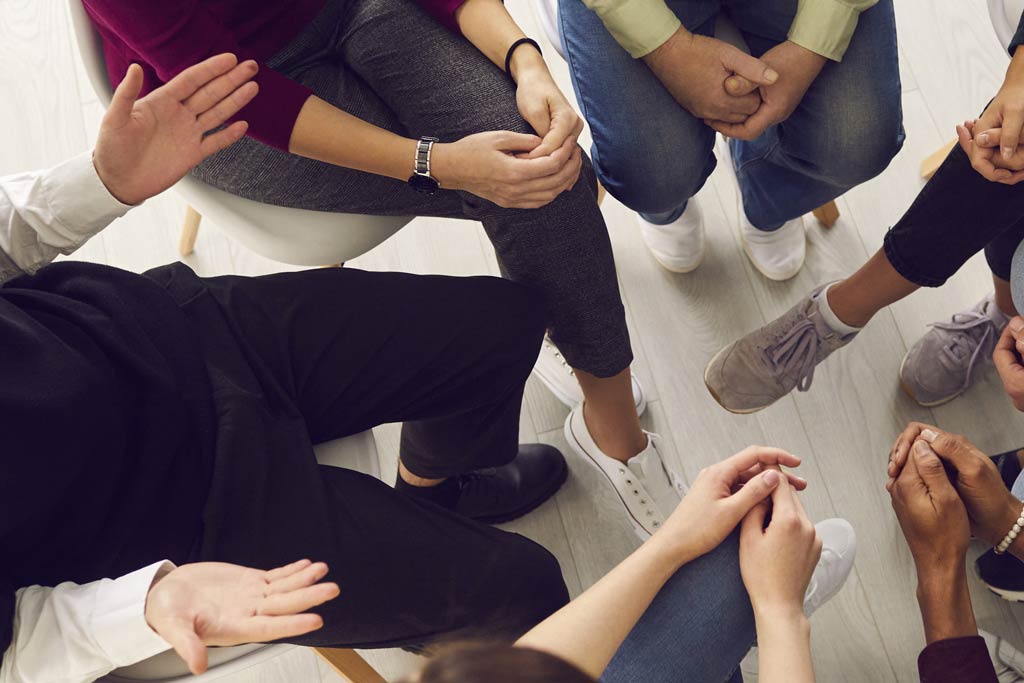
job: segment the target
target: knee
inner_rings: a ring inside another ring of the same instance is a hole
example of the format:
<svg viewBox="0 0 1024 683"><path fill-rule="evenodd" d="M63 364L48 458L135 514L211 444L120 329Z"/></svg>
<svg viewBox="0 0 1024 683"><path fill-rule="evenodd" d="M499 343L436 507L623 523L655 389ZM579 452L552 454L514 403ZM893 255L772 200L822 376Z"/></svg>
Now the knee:
<svg viewBox="0 0 1024 683"><path fill-rule="evenodd" d="M569 602L569 594L558 561L550 552L538 544L522 536L513 535L514 542L510 544L509 555L503 563L504 585L509 587L507 599L506 632L518 635L533 627Z"/></svg>
<svg viewBox="0 0 1024 683"><path fill-rule="evenodd" d="M662 147L642 149L628 144L621 148L601 148L594 153L598 178L609 193L632 210L647 214L667 213L676 209L699 191L715 167L716 161L709 148L699 145L692 147L666 143Z"/></svg>
<svg viewBox="0 0 1024 683"><path fill-rule="evenodd" d="M827 142L827 158L834 160L832 165L826 172L829 182L844 188L851 188L875 177L884 171L902 147L905 139L901 110L898 102L893 106L884 106L875 101L870 107L859 106L838 116L837 127L843 133Z"/></svg>

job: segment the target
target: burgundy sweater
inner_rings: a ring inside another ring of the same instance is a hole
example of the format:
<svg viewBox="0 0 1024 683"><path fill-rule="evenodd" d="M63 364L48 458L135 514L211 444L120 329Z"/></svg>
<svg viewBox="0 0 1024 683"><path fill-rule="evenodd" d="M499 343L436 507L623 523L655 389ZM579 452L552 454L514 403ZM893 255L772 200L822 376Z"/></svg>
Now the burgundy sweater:
<svg viewBox="0 0 1024 683"><path fill-rule="evenodd" d="M126 0L83 0L83 4L103 40L108 73L113 84L119 84L131 62L139 63L145 72L144 93L154 89L188 67L216 54L227 52L235 53L240 60L253 59L262 64L296 37L323 7L324 0L162 0L152 1ZM311 90L262 65L256 78L261 92L235 118L249 122L249 135L280 150L287 151L295 121ZM453 13L465 0L416 0L423 8L445 25L457 31Z"/></svg>

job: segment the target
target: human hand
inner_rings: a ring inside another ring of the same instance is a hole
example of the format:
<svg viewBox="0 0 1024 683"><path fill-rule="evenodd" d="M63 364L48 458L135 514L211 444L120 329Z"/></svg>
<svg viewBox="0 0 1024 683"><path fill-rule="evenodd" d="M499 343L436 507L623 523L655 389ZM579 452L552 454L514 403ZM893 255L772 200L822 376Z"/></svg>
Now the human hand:
<svg viewBox="0 0 1024 683"><path fill-rule="evenodd" d="M921 432L921 440L926 441L941 460L955 470L953 484L966 509L975 536L994 546L1000 542L1016 521L1021 511L1021 504L1006 487L996 465L990 458L962 436L928 429Z"/></svg>
<svg viewBox="0 0 1024 683"><path fill-rule="evenodd" d="M561 193L575 186L582 163L581 151L574 138L569 136L560 147L548 155L535 158L523 158L543 143L539 136L503 131L472 134L454 143L439 143L434 145L431 163L432 173L443 188L467 191L505 208L539 208L549 203Z"/></svg>
<svg viewBox="0 0 1024 683"><path fill-rule="evenodd" d="M1004 184L1013 185L1024 179L1024 147L1019 146L1014 154L1005 159L996 153L1002 137L1002 129L983 130L977 127L977 121L967 121L956 127L959 145L968 157L973 168L987 180Z"/></svg>
<svg viewBox="0 0 1024 683"><path fill-rule="evenodd" d="M999 91L977 122L977 130L984 131L1001 127L1000 156L1008 162L1016 153L1024 125L1024 52L1018 48L1009 66L1003 83Z"/></svg>
<svg viewBox="0 0 1024 683"><path fill-rule="evenodd" d="M757 86L774 84L779 78L779 74L766 63L721 40L693 34L681 27L671 38L643 59L680 105L696 117L703 119L711 119L732 123L742 123L761 106L761 96L750 91L738 96L730 94L725 88L725 80L736 73Z"/></svg>
<svg viewBox="0 0 1024 683"><path fill-rule="evenodd" d="M796 467L802 462L799 457L780 449L757 446L751 446L724 460L701 470L683 499L663 526L652 538L655 542L669 544L672 554L684 563L708 552L718 546L736 527L750 509L770 495L783 479L799 490L806 488L806 480L789 473L781 474L778 470L779 466Z"/></svg>
<svg viewBox="0 0 1024 683"><path fill-rule="evenodd" d="M116 90L101 124L93 159L98 175L111 194L124 204L135 205L169 188L206 158L239 140L247 130L247 122L236 122L215 133L206 134L222 125L256 96L259 86L251 80L259 69L254 60L238 64L235 55L221 53L183 71L170 81L141 99L137 99L143 84L143 71L138 65L133 64Z"/></svg>
<svg viewBox="0 0 1024 683"><path fill-rule="evenodd" d="M914 559L921 584L930 584L933 577L955 575L963 566L970 535L968 510L950 481L938 456L926 440L918 439L912 446L906 463L893 485L889 489L892 505ZM932 433L927 429L924 434Z"/></svg>
<svg viewBox="0 0 1024 683"><path fill-rule="evenodd" d="M906 462L911 448L924 430L930 430L933 434L940 431L936 426L925 423L915 422L910 422L897 438L890 452L887 469L889 479L885 488L890 491Z"/></svg>
<svg viewBox="0 0 1024 683"><path fill-rule="evenodd" d="M156 581L150 588L145 609L146 621L152 629L171 645L186 663L193 674L199 675L207 669L206 646L227 646L256 642L265 642L301 635L318 629L323 625L322 617L306 611L337 597L339 589L335 583L318 583L328 572L327 565L303 560L284 567L265 571L225 563L205 562L181 566Z"/></svg>
<svg viewBox="0 0 1024 683"><path fill-rule="evenodd" d="M570 138L575 143L582 132L584 124L553 80L548 69L541 56L536 50L523 48L516 51L510 65L511 75L517 84L516 97L519 112L541 138L541 143L524 156L528 159L546 156L563 146Z"/></svg>
<svg viewBox="0 0 1024 683"><path fill-rule="evenodd" d="M793 487L787 482L781 482L771 496L771 505L765 500L754 506L743 519L740 535L740 570L756 616L782 616L786 619L803 615L803 601L810 580L821 553L822 544ZM771 520L765 524L770 511Z"/></svg>
<svg viewBox="0 0 1024 683"><path fill-rule="evenodd" d="M781 75L773 84L765 85L752 82L741 74L730 76L725 82L724 87L731 95L738 96L759 92L762 103L743 123L732 123L706 116L705 123L724 136L745 140L751 140L759 136L770 126L785 120L792 114L827 61L824 57L790 41L785 41L763 54L761 60Z"/></svg>
<svg viewBox="0 0 1024 683"><path fill-rule="evenodd" d="M1024 355L1024 318L1018 316L1011 319L997 343L993 353L993 360L1005 390L1017 410L1024 412L1024 364L1022 364L1022 355Z"/></svg>

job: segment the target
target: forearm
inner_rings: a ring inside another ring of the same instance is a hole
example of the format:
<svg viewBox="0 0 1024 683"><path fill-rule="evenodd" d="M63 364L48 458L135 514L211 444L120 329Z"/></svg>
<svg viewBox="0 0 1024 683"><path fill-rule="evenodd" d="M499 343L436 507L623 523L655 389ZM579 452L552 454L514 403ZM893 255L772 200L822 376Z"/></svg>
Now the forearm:
<svg viewBox="0 0 1024 683"><path fill-rule="evenodd" d="M300 112L290 138L289 153L345 167L406 181L413 172L416 140L403 137L373 125L337 108L318 97L313 96L307 99ZM422 131L421 135L430 135L432 131Z"/></svg>
<svg viewBox="0 0 1024 683"><path fill-rule="evenodd" d="M658 538L652 538L583 594L522 637L516 644L549 652L568 661L595 678L599 678L624 640L669 578L689 559L681 553L667 549Z"/></svg>
<svg viewBox="0 0 1024 683"><path fill-rule="evenodd" d="M799 0L798 9L791 26L788 36L791 41L824 57L836 61L841 61L856 29L860 14L876 4L879 0Z"/></svg>
<svg viewBox="0 0 1024 683"><path fill-rule="evenodd" d="M491 61L503 69L508 48L516 41L526 36L512 18L500 0L468 0L456 10L455 18L463 35ZM522 52L537 52L531 48L523 47Z"/></svg>
<svg viewBox="0 0 1024 683"><path fill-rule="evenodd" d="M942 640L977 635L978 631L973 612L964 567L960 565L956 567L919 576L917 595L925 632L927 644Z"/></svg>
<svg viewBox="0 0 1024 683"><path fill-rule="evenodd" d="M765 683L811 683L815 680L810 648L810 626L799 605L785 610L759 610L755 607L755 618L758 643L758 657L759 679Z"/></svg>

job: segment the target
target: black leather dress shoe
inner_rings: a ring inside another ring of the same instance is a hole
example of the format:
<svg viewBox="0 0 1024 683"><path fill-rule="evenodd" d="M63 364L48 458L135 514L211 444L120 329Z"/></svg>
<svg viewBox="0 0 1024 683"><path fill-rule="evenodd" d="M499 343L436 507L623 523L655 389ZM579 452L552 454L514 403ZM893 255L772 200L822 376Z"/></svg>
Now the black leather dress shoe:
<svg viewBox="0 0 1024 683"><path fill-rule="evenodd" d="M514 460L505 466L476 470L449 478L440 484L430 487L414 487L398 477L395 489L411 498L435 504L484 523L497 524L514 520L533 510L557 492L567 478L568 468L563 456L556 448L543 444L521 444Z"/></svg>

